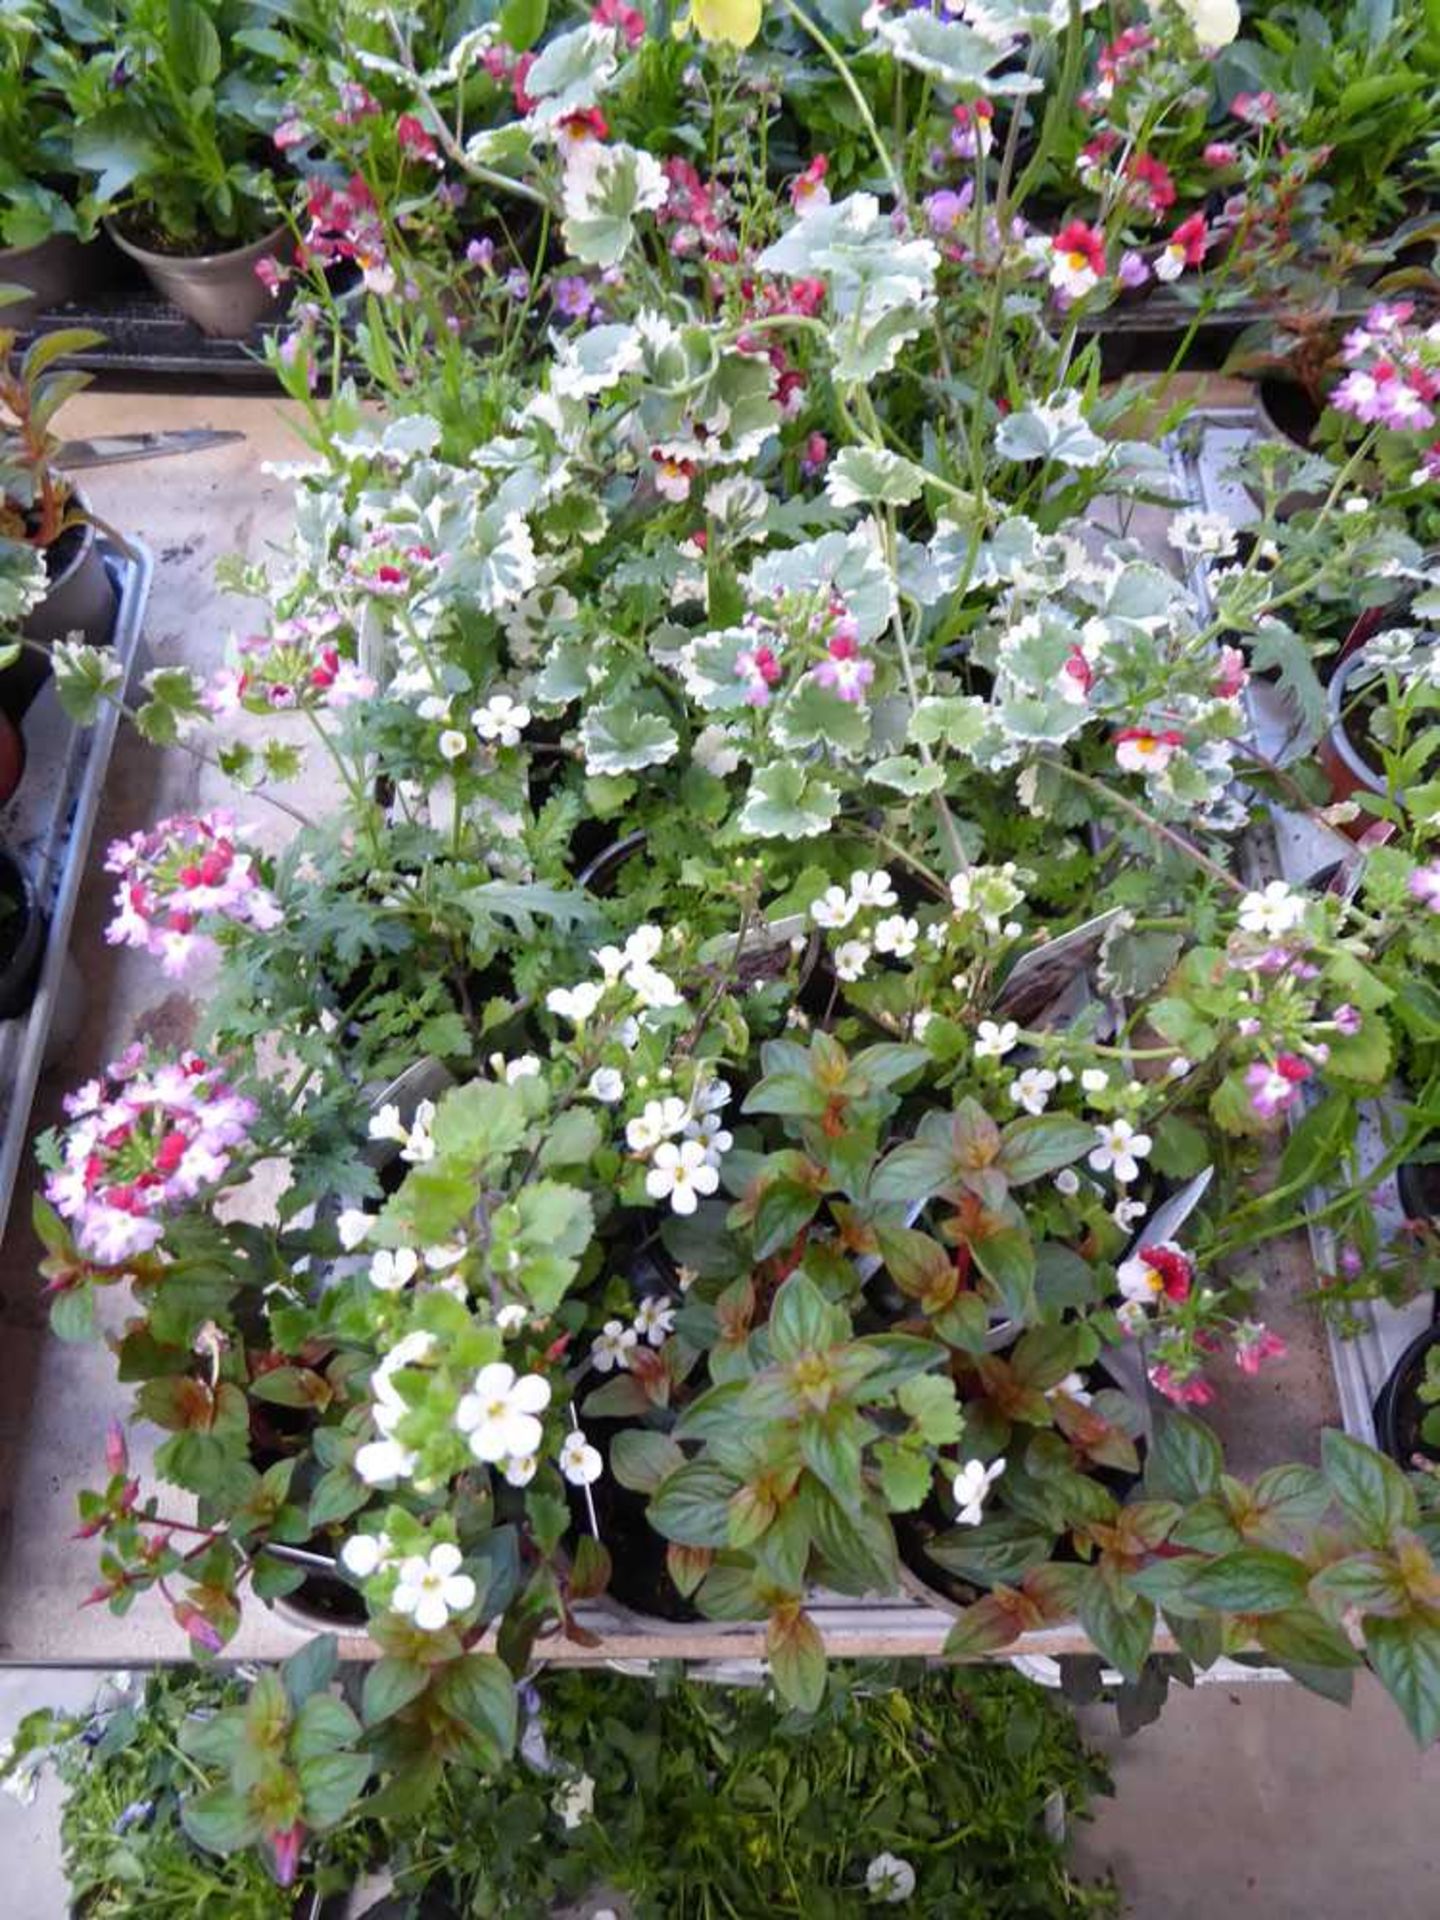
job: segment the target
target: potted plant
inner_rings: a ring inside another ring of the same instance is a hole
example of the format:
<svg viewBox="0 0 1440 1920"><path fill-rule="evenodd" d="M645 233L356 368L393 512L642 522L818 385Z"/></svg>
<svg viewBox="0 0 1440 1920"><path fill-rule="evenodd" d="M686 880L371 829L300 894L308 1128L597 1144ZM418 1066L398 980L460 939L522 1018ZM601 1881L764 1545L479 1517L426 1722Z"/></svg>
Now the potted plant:
<svg viewBox="0 0 1440 1920"><path fill-rule="evenodd" d="M0 326L0 551L7 552L7 608L24 643L0 679L0 696L11 719L21 716L49 672L48 645L78 634L86 644L105 644L114 618L116 590L97 543L96 526L73 487L53 464L60 443L52 422L61 403L88 383L86 376L60 372L55 363L66 353L95 343L100 337L85 329L69 329L45 336L18 355L14 330ZM34 556L44 563L44 588L37 594L31 568Z"/></svg>
<svg viewBox="0 0 1440 1920"><path fill-rule="evenodd" d="M8 9L0 26L0 284L17 285L26 296L8 315L17 325L26 324L39 312L74 299L93 279L95 254L89 247L97 232L97 211L90 197L80 192L70 147L70 130L61 95L44 73L47 43L60 31L47 0Z"/></svg>
<svg viewBox="0 0 1440 1920"><path fill-rule="evenodd" d="M109 209L105 230L157 288L208 335L243 336L272 308L275 295L255 271L259 262L288 250L288 236L267 164L268 126L260 108L255 55L228 66L247 16L232 0L145 0L127 11L117 40L102 7L85 35L52 52L50 62L73 121L72 150L75 166L92 179L94 198Z"/></svg>

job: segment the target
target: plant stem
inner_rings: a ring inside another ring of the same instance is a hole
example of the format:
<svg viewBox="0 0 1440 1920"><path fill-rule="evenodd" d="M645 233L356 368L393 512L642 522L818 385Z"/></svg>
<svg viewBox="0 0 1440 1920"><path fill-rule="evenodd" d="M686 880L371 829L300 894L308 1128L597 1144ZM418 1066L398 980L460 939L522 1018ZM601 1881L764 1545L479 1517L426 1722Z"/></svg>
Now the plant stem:
<svg viewBox="0 0 1440 1920"><path fill-rule="evenodd" d="M1249 890L1237 879L1177 831L1152 816L1127 796L1060 760L1050 762L1060 773L1125 813L1147 831L1160 838L1190 859L1219 883L1235 893L1244 894Z"/></svg>
<svg viewBox="0 0 1440 1920"><path fill-rule="evenodd" d="M905 190L864 93L853 76L844 57L823 32L794 0L783 0L786 10L799 27L809 36L831 64L849 95L873 145L891 191L900 205L905 203Z"/></svg>

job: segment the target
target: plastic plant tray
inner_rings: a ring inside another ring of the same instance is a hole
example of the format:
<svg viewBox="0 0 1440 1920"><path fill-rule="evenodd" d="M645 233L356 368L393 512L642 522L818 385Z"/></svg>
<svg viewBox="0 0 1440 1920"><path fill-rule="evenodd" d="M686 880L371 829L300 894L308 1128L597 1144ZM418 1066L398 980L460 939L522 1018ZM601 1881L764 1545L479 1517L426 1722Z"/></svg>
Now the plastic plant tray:
<svg viewBox="0 0 1440 1920"><path fill-rule="evenodd" d="M1327 1316L1327 1338L1345 1431L1375 1445L1374 1402L1403 1351L1430 1323L1434 1304L1428 1294L1402 1307L1375 1299L1346 1305L1353 1331L1344 1332ZM1174 451L1175 466L1188 499L1206 510L1225 514L1236 525L1252 524L1258 517L1253 499L1231 471L1235 456L1257 435L1257 421L1249 409L1216 409L1194 417L1191 434ZM1301 887L1338 860L1355 858L1356 843L1320 825L1307 816L1271 802L1272 834L1249 834L1242 848L1242 877L1258 886L1275 877ZM1254 746L1269 760L1281 764L1294 757L1303 739L1274 689L1257 680L1246 692ZM1361 1172L1381 1164L1394 1133L1395 1102L1383 1096L1361 1105L1355 1152ZM1378 1184L1371 1200L1382 1240L1399 1230L1404 1214L1393 1174ZM1312 1216L1306 1226L1316 1275L1337 1272L1339 1248L1332 1229ZM1202 564L1191 575L1203 614L1209 614L1212 599ZM1330 1195L1317 1188L1310 1198L1316 1212Z"/></svg>
<svg viewBox="0 0 1440 1920"><path fill-rule="evenodd" d="M45 681L22 721L27 766L17 791L0 815L0 840L30 877L48 924L44 957L33 1001L25 1014L0 1022L0 1234L4 1229L24 1152L31 1108L67 964L68 943L100 799L120 717L117 705L106 700L92 727L79 728L63 712L52 676ZM150 590L153 562L147 549L133 541L128 555L102 539L102 555L119 591L111 645L121 665L120 696L129 688L140 651L143 614Z"/></svg>

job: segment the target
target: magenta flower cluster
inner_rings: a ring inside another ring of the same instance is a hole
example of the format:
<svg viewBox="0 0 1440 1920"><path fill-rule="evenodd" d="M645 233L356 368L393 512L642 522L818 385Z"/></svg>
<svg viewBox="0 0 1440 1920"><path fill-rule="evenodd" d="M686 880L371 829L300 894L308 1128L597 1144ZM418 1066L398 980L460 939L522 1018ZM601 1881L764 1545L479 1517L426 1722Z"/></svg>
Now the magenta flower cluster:
<svg viewBox="0 0 1440 1920"><path fill-rule="evenodd" d="M150 1066L144 1046L137 1043L98 1077L65 1098L70 1124L61 1139L61 1166L46 1180L46 1198L70 1224L80 1251L100 1266L115 1267L150 1251L161 1240L165 1214L219 1184L230 1167L234 1150L245 1143L257 1112L254 1102L233 1092L218 1069L189 1051L177 1060Z"/></svg>
<svg viewBox="0 0 1440 1920"><path fill-rule="evenodd" d="M107 942L143 950L160 960L164 974L180 978L194 959L214 950L214 942L203 925L218 920L247 925L263 933L281 924L282 914L272 894L259 880L253 855L239 849L234 815L225 810L214 810L204 815L168 817L151 829L111 843L105 870L117 876L115 915L106 928Z"/></svg>
<svg viewBox="0 0 1440 1920"><path fill-rule="evenodd" d="M1329 394L1330 406L1363 422L1402 432L1426 432L1436 424L1435 404L1440 395L1440 376L1435 367L1440 358L1440 327L1413 328L1414 304L1407 301L1378 302L1368 311L1364 323L1346 334L1341 354L1349 370Z"/></svg>

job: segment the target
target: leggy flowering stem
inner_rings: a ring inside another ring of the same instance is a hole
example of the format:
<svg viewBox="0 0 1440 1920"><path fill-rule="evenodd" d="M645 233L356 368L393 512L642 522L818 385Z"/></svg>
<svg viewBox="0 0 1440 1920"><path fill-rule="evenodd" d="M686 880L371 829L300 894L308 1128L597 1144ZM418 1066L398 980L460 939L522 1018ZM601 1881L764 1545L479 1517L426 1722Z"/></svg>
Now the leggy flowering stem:
<svg viewBox="0 0 1440 1920"><path fill-rule="evenodd" d="M1127 796L1062 761L1057 760L1050 763L1063 775L1095 794L1098 798L1122 811L1147 831L1162 839L1183 854L1230 891L1243 895L1248 891L1244 884L1181 834L1155 818Z"/></svg>
<svg viewBox="0 0 1440 1920"><path fill-rule="evenodd" d="M943 878L915 855L882 831L867 824L859 823L859 831L922 878L940 897L948 899L950 890Z"/></svg>
<svg viewBox="0 0 1440 1920"><path fill-rule="evenodd" d="M844 57L824 33L794 0L784 0L785 9L800 28L816 45L831 64L846 90L874 147L892 193L900 205L905 203L905 190L864 93L855 79Z"/></svg>

